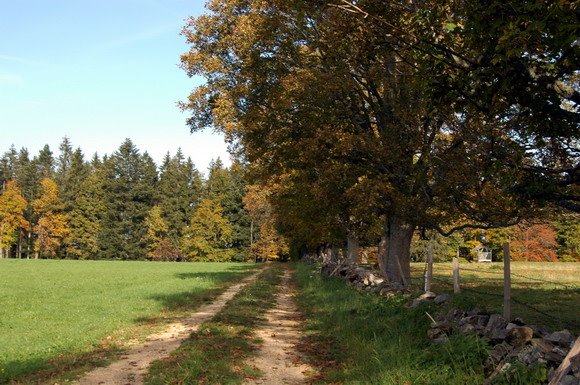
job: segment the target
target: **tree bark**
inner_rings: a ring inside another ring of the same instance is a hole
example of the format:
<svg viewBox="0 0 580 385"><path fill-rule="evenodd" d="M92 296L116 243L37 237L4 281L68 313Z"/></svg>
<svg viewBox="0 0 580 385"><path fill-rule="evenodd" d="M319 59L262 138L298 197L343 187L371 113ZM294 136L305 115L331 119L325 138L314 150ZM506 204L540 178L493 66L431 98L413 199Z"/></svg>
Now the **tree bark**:
<svg viewBox="0 0 580 385"><path fill-rule="evenodd" d="M384 232L379 249L379 265L384 276L393 284L400 285L407 288L411 284L410 267L410 248L412 237L414 230L414 226L392 215L385 221Z"/></svg>
<svg viewBox="0 0 580 385"><path fill-rule="evenodd" d="M339 247L333 244L330 248L330 262L334 264L338 263L339 261L340 256L339 255Z"/></svg>
<svg viewBox="0 0 580 385"><path fill-rule="evenodd" d="M349 231L347 237L347 249L346 256L347 260L351 263L357 263L358 259L359 247L359 242L358 238L354 232L353 231Z"/></svg>

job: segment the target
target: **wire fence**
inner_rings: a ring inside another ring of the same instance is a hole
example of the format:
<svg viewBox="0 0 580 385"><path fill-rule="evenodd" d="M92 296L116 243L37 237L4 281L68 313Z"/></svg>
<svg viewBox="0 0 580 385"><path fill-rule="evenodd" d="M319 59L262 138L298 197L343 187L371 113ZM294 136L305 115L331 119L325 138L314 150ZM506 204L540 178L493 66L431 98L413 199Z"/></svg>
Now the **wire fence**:
<svg viewBox="0 0 580 385"><path fill-rule="evenodd" d="M578 332L580 328L580 323L578 319L578 308L580 301L580 287L570 284L519 273L510 272L509 276L510 294L508 298L510 302L528 310L528 313L536 313L537 318L543 320L549 320L553 323ZM459 265L458 274L460 282L460 290L480 296L489 300L482 299L483 303L489 305L497 307L500 299L505 300L503 291L504 283L504 269L478 268L472 268ZM452 290L454 286L453 266L438 263L433 265L432 281ZM571 311L572 316L561 317L559 306L569 306L576 307L575 316L573 307ZM424 285L428 269L428 262L421 270ZM554 293L560 297L546 301L547 292ZM548 285L558 288L555 293ZM461 274L467 272L474 274ZM538 302L543 309L539 307Z"/></svg>

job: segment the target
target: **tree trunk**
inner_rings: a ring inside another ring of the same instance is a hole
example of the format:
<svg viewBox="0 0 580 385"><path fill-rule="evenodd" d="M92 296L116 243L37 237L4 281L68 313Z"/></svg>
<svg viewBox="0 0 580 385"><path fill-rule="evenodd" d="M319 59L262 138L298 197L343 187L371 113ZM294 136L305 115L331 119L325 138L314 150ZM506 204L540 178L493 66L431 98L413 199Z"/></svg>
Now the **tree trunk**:
<svg viewBox="0 0 580 385"><path fill-rule="evenodd" d="M28 235L26 242L26 259L30 259L30 253L32 238L32 231L31 233L29 230Z"/></svg>
<svg viewBox="0 0 580 385"><path fill-rule="evenodd" d="M347 260L351 263L357 263L358 261L359 246L359 242L358 238L354 232L353 231L349 231L347 237L347 249L346 256Z"/></svg>
<svg viewBox="0 0 580 385"><path fill-rule="evenodd" d="M334 264L338 263L339 259L339 249L336 245L332 245L329 247L330 261L333 265Z"/></svg>
<svg viewBox="0 0 580 385"><path fill-rule="evenodd" d="M414 230L414 226L396 217L388 217L385 223L384 232L379 249L379 265L383 274L391 283L405 287L409 286L411 282L410 271L410 248L412 237Z"/></svg>

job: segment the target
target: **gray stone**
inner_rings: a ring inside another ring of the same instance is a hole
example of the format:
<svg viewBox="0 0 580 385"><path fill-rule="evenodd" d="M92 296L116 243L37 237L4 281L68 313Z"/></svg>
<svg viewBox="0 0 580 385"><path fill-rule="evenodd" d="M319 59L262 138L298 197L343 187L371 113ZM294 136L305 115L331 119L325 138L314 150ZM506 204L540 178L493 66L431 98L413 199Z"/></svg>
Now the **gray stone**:
<svg viewBox="0 0 580 385"><path fill-rule="evenodd" d="M497 314L492 314L489 318L489 319L484 331L485 335L490 336L497 332L497 331L505 329L505 327L507 323L501 315Z"/></svg>
<svg viewBox="0 0 580 385"><path fill-rule="evenodd" d="M572 367L572 373L576 378L580 379L580 356L576 356L571 359Z"/></svg>
<svg viewBox="0 0 580 385"><path fill-rule="evenodd" d="M428 300L435 299L437 297L435 293L428 291L419 296L418 299L424 299Z"/></svg>
<svg viewBox="0 0 580 385"><path fill-rule="evenodd" d="M467 312L466 316L475 316L480 314L481 312L481 310L477 307L473 309L468 312Z"/></svg>
<svg viewBox="0 0 580 385"><path fill-rule="evenodd" d="M416 298L411 303L409 307L414 308L418 306L423 303L427 302L427 300L426 299Z"/></svg>
<svg viewBox="0 0 580 385"><path fill-rule="evenodd" d="M443 344L449 342L449 339L447 335L446 334L442 334L437 338L433 340L434 343L439 344Z"/></svg>
<svg viewBox="0 0 580 385"><path fill-rule="evenodd" d="M475 327L471 324L470 323L466 323L460 327L460 332L465 335L471 334L475 332Z"/></svg>
<svg viewBox="0 0 580 385"><path fill-rule="evenodd" d="M512 346L504 342L503 343L496 345L493 349L489 351L489 355L484 364L485 373L489 374L494 371L497 366L512 350Z"/></svg>
<svg viewBox="0 0 580 385"><path fill-rule="evenodd" d="M489 320L490 317L487 315L478 315L474 320L474 326L478 329L483 330L487 324Z"/></svg>
<svg viewBox="0 0 580 385"><path fill-rule="evenodd" d="M511 322L507 324L506 329L507 330L509 331L514 328L518 327L518 325L514 323L511 323Z"/></svg>
<svg viewBox="0 0 580 385"><path fill-rule="evenodd" d="M567 329L549 334L543 338L555 344L562 346L562 347L571 348L573 343L574 343L574 337Z"/></svg>
<svg viewBox="0 0 580 385"><path fill-rule="evenodd" d="M538 363L538 361L542 356L541 352L537 348L532 345L526 345L520 349L516 356L517 360L526 365L530 365Z"/></svg>
<svg viewBox="0 0 580 385"><path fill-rule="evenodd" d="M468 314L468 316L461 318L458 323L459 326L462 326L466 324L475 324L477 321L477 315L473 315L469 316Z"/></svg>
<svg viewBox="0 0 580 385"><path fill-rule="evenodd" d="M572 375L565 375L559 383L559 385L580 385L580 380L574 376Z"/></svg>
<svg viewBox="0 0 580 385"><path fill-rule="evenodd" d="M530 325L528 326L534 330L534 337L542 338L550 333L549 329L544 326L538 325Z"/></svg>
<svg viewBox="0 0 580 385"><path fill-rule="evenodd" d="M502 342L506 339L508 334L508 330L504 329L495 329L488 337L492 343L496 344Z"/></svg>
<svg viewBox="0 0 580 385"><path fill-rule="evenodd" d="M444 318L450 322L458 323L461 319L465 317L465 312L458 309L450 309Z"/></svg>
<svg viewBox="0 0 580 385"><path fill-rule="evenodd" d="M391 298L396 296L396 292L389 288L384 287L380 289L379 294L380 295L387 298Z"/></svg>
<svg viewBox="0 0 580 385"><path fill-rule="evenodd" d="M427 334L430 340L431 339L435 339L441 336L442 335L446 334L445 331L445 330L438 328L430 328L432 329L428 329Z"/></svg>
<svg viewBox="0 0 580 385"><path fill-rule="evenodd" d="M570 350L570 349L558 346L555 346L551 351L551 352L556 354L562 358L566 357L566 356Z"/></svg>
<svg viewBox="0 0 580 385"><path fill-rule="evenodd" d="M554 350L554 345L550 342L540 338L533 338L530 343L544 353L548 353L552 351L553 348Z"/></svg>
<svg viewBox="0 0 580 385"><path fill-rule="evenodd" d="M448 294L440 294L434 298L434 302L438 304L440 304L446 302L450 300L450 295Z"/></svg>

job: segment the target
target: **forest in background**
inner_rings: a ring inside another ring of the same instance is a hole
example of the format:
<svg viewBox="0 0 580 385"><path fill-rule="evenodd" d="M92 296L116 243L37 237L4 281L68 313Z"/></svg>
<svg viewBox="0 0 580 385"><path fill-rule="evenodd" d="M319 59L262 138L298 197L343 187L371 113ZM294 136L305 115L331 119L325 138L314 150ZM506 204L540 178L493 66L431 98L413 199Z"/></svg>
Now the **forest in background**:
<svg viewBox="0 0 580 385"><path fill-rule="evenodd" d="M248 184L247 168L237 161L227 169L219 158L210 164L206 178L179 149L174 155L167 154L158 167L146 152L141 153L128 138L113 154L86 159L80 148L74 149L69 139L64 138L56 155L46 146L33 156L24 148L18 151L12 146L0 159L2 192L0 196L0 245L2 257L23 258L39 258L213 261L236 261L276 259L289 253L288 242L279 229L267 190ZM464 258L473 259L476 246L487 246L498 258L503 241L512 240L515 260L540 261L575 261L580 259L580 223L574 214L560 214L556 220L539 223L525 223L505 229L465 230L446 238L431 232L426 238L415 233L411 250L412 258L417 261L424 260L429 240L433 241L437 260L448 260L460 250ZM373 248L379 241L379 235L360 246Z"/></svg>
<svg viewBox="0 0 580 385"><path fill-rule="evenodd" d="M167 154L158 168L147 152L141 153L128 138L113 154L100 157L95 154L90 160L86 159L81 149L75 149L66 137L59 146L59 153L55 156L47 145L34 157L24 148L18 151L12 146L1 158L0 245L3 257L39 258L112 259L135 260L149 259L160 260L245 260L249 258L250 236L250 218L242 201L245 191L242 166L236 163L227 169L219 159L211 162L206 179L196 168L192 161L179 150L173 155Z"/></svg>

